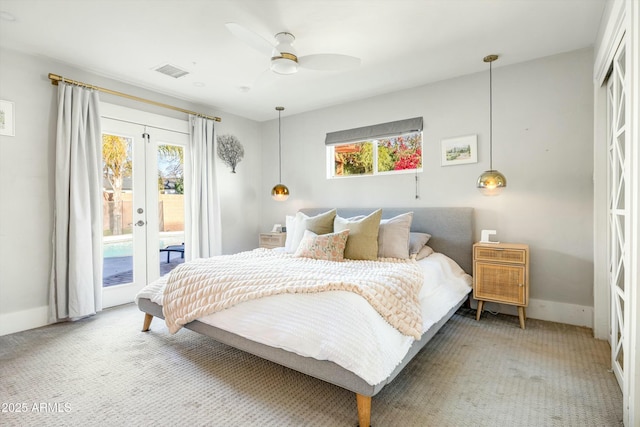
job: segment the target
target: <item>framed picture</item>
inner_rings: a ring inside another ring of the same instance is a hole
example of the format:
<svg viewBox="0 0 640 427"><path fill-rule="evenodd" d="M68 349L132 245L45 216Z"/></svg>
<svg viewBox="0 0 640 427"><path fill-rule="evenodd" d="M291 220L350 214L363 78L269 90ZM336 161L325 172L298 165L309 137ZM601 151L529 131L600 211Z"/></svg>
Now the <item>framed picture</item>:
<svg viewBox="0 0 640 427"><path fill-rule="evenodd" d="M14 122L15 124L14 113L14 103L9 101L0 100L0 135L11 136L15 136Z"/></svg>
<svg viewBox="0 0 640 427"><path fill-rule="evenodd" d="M447 166L473 163L477 163L477 134L443 139L441 141L441 166Z"/></svg>

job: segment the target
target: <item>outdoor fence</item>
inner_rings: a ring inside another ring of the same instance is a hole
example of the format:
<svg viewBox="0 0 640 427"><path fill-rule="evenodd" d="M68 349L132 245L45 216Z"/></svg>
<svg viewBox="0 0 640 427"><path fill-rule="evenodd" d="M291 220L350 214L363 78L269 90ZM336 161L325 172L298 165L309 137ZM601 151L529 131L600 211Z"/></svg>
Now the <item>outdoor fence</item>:
<svg viewBox="0 0 640 427"><path fill-rule="evenodd" d="M124 193L122 196L122 201L117 204L109 201L103 198L103 235L128 234L132 233L134 218L133 214L134 210L131 198L131 193ZM184 231L184 196L180 194L159 194L159 231Z"/></svg>

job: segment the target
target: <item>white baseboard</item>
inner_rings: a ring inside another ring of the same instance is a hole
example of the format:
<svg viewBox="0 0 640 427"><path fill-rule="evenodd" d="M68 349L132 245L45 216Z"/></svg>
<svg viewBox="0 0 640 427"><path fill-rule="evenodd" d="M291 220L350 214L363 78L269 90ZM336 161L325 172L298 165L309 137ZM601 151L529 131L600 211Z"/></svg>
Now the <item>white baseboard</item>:
<svg viewBox="0 0 640 427"><path fill-rule="evenodd" d="M0 314L0 336L6 335L35 328L44 326L48 324L48 306L42 306L31 309L20 311L3 314Z"/></svg>
<svg viewBox="0 0 640 427"><path fill-rule="evenodd" d="M526 310L526 317L536 319L592 328L594 312L592 306L583 306L572 304L550 301L534 299L530 299L529 304ZM518 315L517 307L505 304L486 302L484 306L484 311L498 312L503 314ZM471 298L471 306L475 309L478 302Z"/></svg>

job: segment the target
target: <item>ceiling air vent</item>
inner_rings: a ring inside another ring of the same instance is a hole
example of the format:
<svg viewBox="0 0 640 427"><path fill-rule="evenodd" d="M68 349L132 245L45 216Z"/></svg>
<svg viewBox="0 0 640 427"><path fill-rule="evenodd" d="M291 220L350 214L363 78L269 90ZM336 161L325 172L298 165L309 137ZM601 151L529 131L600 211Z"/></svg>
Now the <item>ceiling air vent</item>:
<svg viewBox="0 0 640 427"><path fill-rule="evenodd" d="M189 74L189 72L170 64L165 64L155 68L155 71L159 72L166 75L174 78L178 78L183 76Z"/></svg>

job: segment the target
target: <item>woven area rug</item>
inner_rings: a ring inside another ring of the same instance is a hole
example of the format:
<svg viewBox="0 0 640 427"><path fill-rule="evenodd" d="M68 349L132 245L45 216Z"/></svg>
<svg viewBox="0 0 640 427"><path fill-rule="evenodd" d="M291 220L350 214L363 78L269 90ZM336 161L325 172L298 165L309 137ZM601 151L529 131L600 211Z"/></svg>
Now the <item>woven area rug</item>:
<svg viewBox="0 0 640 427"><path fill-rule="evenodd" d="M357 426L356 402L353 393L231 348L186 329L171 337L161 320L155 319L149 333L140 332L143 316L133 304L106 310L96 316L73 323L60 324L0 337L0 426ZM461 309L394 381L372 399L372 426L622 426L622 395L610 368L608 343L593 339L589 329L528 319L526 330L520 330L516 317L485 314L479 322L475 321L475 310Z"/></svg>

